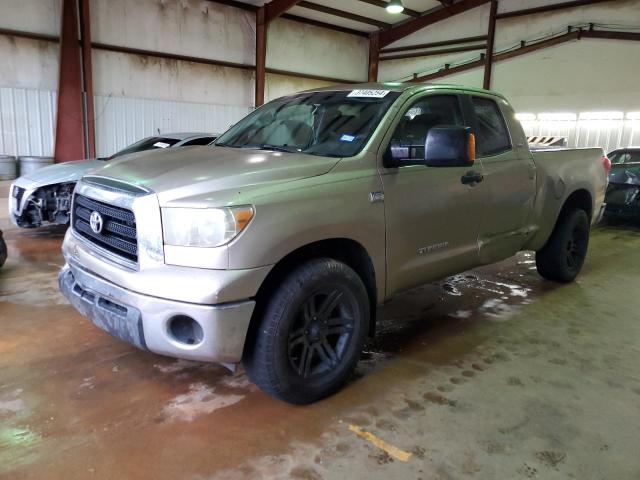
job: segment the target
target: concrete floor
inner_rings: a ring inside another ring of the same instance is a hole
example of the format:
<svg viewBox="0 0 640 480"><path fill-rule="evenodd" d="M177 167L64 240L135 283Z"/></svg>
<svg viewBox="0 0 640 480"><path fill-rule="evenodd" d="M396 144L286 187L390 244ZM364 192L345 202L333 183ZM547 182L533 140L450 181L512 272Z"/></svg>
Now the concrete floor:
<svg viewBox="0 0 640 480"><path fill-rule="evenodd" d="M125 478L184 479L288 478L517 479L640 479L640 296L637 292L640 261L640 231L628 228L595 230L587 263L578 283L562 286L543 281L536 273L531 254L520 254L517 258L408 292L385 307L383 322L349 386L332 398L308 407L295 407L273 400L252 386L240 371L236 376L217 366L173 360L136 350L104 333L74 311L57 292L56 274L63 261L59 251L64 229L18 230L9 226L3 206L0 223L9 245L10 258L0 275L0 478L121 479Z"/></svg>

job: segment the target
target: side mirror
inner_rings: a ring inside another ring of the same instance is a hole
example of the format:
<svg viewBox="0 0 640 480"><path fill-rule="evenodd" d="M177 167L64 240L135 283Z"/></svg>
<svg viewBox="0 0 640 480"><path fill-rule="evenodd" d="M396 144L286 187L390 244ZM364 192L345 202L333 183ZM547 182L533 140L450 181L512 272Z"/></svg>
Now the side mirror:
<svg viewBox="0 0 640 480"><path fill-rule="evenodd" d="M469 127L457 126L450 126L448 127L434 127L429 130L425 143L425 154L424 165L431 167L450 167L473 166L475 159L475 137Z"/></svg>

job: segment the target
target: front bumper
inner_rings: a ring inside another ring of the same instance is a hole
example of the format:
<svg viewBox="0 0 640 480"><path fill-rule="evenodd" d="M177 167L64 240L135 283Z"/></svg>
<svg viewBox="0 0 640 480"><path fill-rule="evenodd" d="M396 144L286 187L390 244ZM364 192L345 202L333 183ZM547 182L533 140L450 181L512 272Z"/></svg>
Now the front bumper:
<svg viewBox="0 0 640 480"><path fill-rule="evenodd" d="M59 284L61 292L79 312L86 316L96 325L111 334L139 348L163 355L191 360L224 363L237 363L241 361L246 336L255 304L253 300L214 305L195 304L164 299L137 293L118 286L69 262L59 273ZM184 315L196 321L202 330L201 338L194 344L181 342L172 332L170 326L172 319Z"/></svg>
<svg viewBox="0 0 640 480"><path fill-rule="evenodd" d="M604 212L604 218L616 219L625 220L635 220L640 219L640 209L631 207L625 206L610 205Z"/></svg>
<svg viewBox="0 0 640 480"><path fill-rule="evenodd" d="M22 177L20 177L11 184L8 199L8 209L11 222L16 226L20 226L20 219L28 203L30 198L37 189L37 185L33 182ZM16 198L14 195L14 189L18 188L22 190L20 197Z"/></svg>

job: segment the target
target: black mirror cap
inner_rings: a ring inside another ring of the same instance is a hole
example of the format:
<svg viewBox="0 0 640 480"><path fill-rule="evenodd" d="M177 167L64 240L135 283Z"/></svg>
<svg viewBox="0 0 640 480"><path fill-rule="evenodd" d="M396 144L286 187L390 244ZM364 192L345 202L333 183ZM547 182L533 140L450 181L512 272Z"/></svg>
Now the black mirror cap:
<svg viewBox="0 0 640 480"><path fill-rule="evenodd" d="M429 130L425 143L425 158L424 162L426 166L437 167L472 166L475 160L475 138L470 127L458 126L444 126L442 127L435 127Z"/></svg>

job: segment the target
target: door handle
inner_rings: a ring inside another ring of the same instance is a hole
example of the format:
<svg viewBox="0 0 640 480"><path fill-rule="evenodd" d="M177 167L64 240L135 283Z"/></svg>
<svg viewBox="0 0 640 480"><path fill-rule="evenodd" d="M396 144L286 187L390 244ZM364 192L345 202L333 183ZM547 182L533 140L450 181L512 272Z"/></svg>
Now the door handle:
<svg viewBox="0 0 640 480"><path fill-rule="evenodd" d="M482 174L474 171L470 171L461 177L461 183L467 185L471 185L482 182L484 178Z"/></svg>

